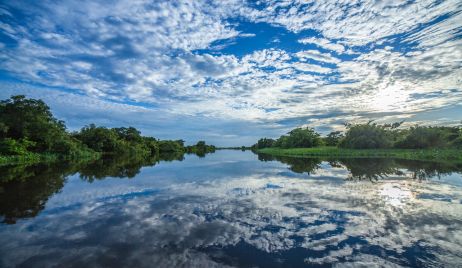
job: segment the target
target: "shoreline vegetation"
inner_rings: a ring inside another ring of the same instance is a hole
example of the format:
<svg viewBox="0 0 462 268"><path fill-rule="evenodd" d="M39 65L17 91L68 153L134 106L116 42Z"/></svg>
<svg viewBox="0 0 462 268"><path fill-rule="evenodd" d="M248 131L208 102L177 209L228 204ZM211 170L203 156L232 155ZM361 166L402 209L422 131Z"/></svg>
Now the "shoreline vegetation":
<svg viewBox="0 0 462 268"><path fill-rule="evenodd" d="M401 127L403 122L379 125L371 121L364 124L346 124L346 132L334 131L325 136L318 133L312 128L307 127L295 129L277 139L263 138L251 147L254 152L280 156L344 158L394 158L414 160L449 161L462 163L462 126L423 126L415 125L408 128Z"/></svg>
<svg viewBox="0 0 462 268"><path fill-rule="evenodd" d="M247 150L251 150L253 148L246 146L239 146L237 147L217 147L216 150L239 150L243 151Z"/></svg>
<svg viewBox="0 0 462 268"><path fill-rule="evenodd" d="M200 158L216 150L215 146L206 144L203 140L194 145L186 146L183 140L160 140L153 137L142 136L140 131L133 127L108 128L92 124L85 126L80 130L71 132L67 131L64 121L59 120L53 116L49 107L41 100L27 98L23 95L17 95L5 100L0 101L0 165L29 164L44 162L52 162L62 160L96 160L105 155L116 157L121 156L134 156L148 158L172 155L197 154Z"/></svg>
<svg viewBox="0 0 462 268"><path fill-rule="evenodd" d="M462 150L458 149L349 149L333 147L314 147L312 148L291 148L287 149L279 148L265 148L256 150L257 153L279 156L283 156L303 158L319 157L334 158L390 158L412 160L432 161L439 162L445 161L454 162L462 162Z"/></svg>
<svg viewBox="0 0 462 268"><path fill-rule="evenodd" d="M64 160L71 160L75 159L84 160L96 160L102 157L102 153L92 152L85 154L80 154L78 157L53 153L32 153L24 155L0 155L0 166L8 165L29 164L33 164L49 162L54 162Z"/></svg>
<svg viewBox="0 0 462 268"><path fill-rule="evenodd" d="M41 100L29 99L22 95L17 95L5 100L0 101L0 165L21 164L30 164L63 160L96 160L104 155L115 156L133 156L149 158L172 154L176 155L195 154L201 157L220 149L251 150L255 152L282 156L305 157L380 158L396 158L417 160L450 161L462 162L462 126L412 126L408 128L401 127L403 122L379 125L371 121L364 124L346 124L346 132L334 131L325 136L308 127L296 128L277 139L263 138L251 147L216 147L201 141L186 147L183 140L160 140L153 137L142 136L140 131L133 127L110 128L89 124L78 131L68 132L64 122L55 118L46 104Z"/></svg>

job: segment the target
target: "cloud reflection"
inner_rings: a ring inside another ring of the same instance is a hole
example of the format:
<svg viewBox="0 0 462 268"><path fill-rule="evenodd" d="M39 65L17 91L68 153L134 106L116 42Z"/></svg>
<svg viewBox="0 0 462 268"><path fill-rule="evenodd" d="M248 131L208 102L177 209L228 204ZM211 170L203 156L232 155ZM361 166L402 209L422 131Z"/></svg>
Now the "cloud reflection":
<svg viewBox="0 0 462 268"><path fill-rule="evenodd" d="M324 176L297 177L283 175L284 166L272 166L271 173L263 173L259 170L220 179L177 181L159 191L154 191L144 194L114 196L110 199L98 199L62 209L47 210L32 221L23 221L0 229L3 243L0 247L1 267L22 266L49 267L54 265L72 267L153 267L215 267L232 266L249 267L323 265L345 264L391 266L424 266L434 264L453 266L461 262L462 234L461 187L432 180L424 181L393 178L372 183L368 181L347 181L345 173L339 172L340 167L321 164ZM440 196L451 196L450 202Z"/></svg>

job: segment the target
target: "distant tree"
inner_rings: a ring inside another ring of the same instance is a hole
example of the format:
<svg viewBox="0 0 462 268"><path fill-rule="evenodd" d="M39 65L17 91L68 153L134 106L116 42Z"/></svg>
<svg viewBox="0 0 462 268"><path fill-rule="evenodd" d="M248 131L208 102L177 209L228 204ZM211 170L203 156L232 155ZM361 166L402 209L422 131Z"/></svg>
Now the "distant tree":
<svg viewBox="0 0 462 268"><path fill-rule="evenodd" d="M452 127L446 126L414 126L408 129L401 128L403 121L389 124L377 124L370 120L368 123L360 124L345 124L347 130L345 134L339 131L333 131L323 138L311 128L297 128L282 136L275 140L263 138L253 145L251 149L257 149L269 147L290 148L313 147L322 145L337 146L345 148L361 149L400 148L416 149L435 148L462 148L462 126L456 126Z"/></svg>
<svg viewBox="0 0 462 268"><path fill-rule="evenodd" d="M460 127L458 127L458 135L454 138L455 139L451 141L451 146L453 146L455 148L461 148L462 150L462 128Z"/></svg>
<svg viewBox="0 0 462 268"><path fill-rule="evenodd" d="M330 146L337 146L340 142L341 140L344 136L342 132L340 131L332 131L334 132L330 132L324 139L325 143L325 145Z"/></svg>
<svg viewBox="0 0 462 268"><path fill-rule="evenodd" d="M273 147L285 148L289 148L290 144L289 143L289 137L285 135L281 135L273 144Z"/></svg>
<svg viewBox="0 0 462 268"><path fill-rule="evenodd" d="M369 122L365 124L347 125L347 131L344 137L339 145L341 147L359 149L369 149L386 148L390 148L393 146L394 138L393 133L389 129L391 128L388 126L379 125Z"/></svg>
<svg viewBox="0 0 462 268"><path fill-rule="evenodd" d="M115 152L123 150L123 144L119 137L118 133L115 130L104 127L98 127L93 124L89 125L84 127L79 132L74 134L74 138L75 137L89 147L89 148L98 152Z"/></svg>
<svg viewBox="0 0 462 268"><path fill-rule="evenodd" d="M259 149L271 147L274 145L275 141L274 139L266 138L260 138L257 143L252 147L255 149Z"/></svg>
<svg viewBox="0 0 462 268"><path fill-rule="evenodd" d="M321 145L322 141L321 142L320 134L316 132L311 128L296 128L288 133L288 136L283 138L283 141L281 141L281 148L304 148L315 147Z"/></svg>
<svg viewBox="0 0 462 268"><path fill-rule="evenodd" d="M167 153L174 152L180 152L184 150L184 147L183 147L181 142L175 141L165 140L161 140L163 141L159 141L159 148L160 152L169 152Z"/></svg>
<svg viewBox="0 0 462 268"><path fill-rule="evenodd" d="M149 150L151 153L151 155L158 155L160 151L159 144L157 140L155 138L151 137L143 137L143 140L145 145Z"/></svg>
<svg viewBox="0 0 462 268"><path fill-rule="evenodd" d="M205 150L206 146L206 145L205 141L198 141L196 145L197 148L204 148Z"/></svg>
<svg viewBox="0 0 462 268"><path fill-rule="evenodd" d="M178 140L176 140L174 141L182 147L184 147L184 140L180 139Z"/></svg>
<svg viewBox="0 0 462 268"><path fill-rule="evenodd" d="M401 148L419 149L430 148L442 148L452 146L458 147L458 141L460 138L460 129L456 127L443 127L421 126L416 125L407 130L404 138L396 143L396 147Z"/></svg>
<svg viewBox="0 0 462 268"><path fill-rule="evenodd" d="M136 129L137 128L131 127L127 127L129 128L123 127L119 127L121 128L113 128L113 129L120 139L122 139L128 142L140 143L143 139L141 135L141 132Z"/></svg>
<svg viewBox="0 0 462 268"><path fill-rule="evenodd" d="M209 153L215 152L216 148L215 146L211 145L207 145L205 141L199 141L194 145L185 147L187 153L194 153L198 156L201 157L205 157L206 154Z"/></svg>

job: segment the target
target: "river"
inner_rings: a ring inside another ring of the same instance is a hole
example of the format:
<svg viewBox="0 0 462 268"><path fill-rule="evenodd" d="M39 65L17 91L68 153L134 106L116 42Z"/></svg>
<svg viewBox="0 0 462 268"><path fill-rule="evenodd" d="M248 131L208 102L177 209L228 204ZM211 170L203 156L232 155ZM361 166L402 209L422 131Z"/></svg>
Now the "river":
<svg viewBox="0 0 462 268"><path fill-rule="evenodd" d="M390 159L305 159L256 155L249 151L220 150L204 157L190 155L171 157L168 161L104 159L93 163L64 163L0 168L0 267L350 267L462 267L462 164L440 163Z"/></svg>

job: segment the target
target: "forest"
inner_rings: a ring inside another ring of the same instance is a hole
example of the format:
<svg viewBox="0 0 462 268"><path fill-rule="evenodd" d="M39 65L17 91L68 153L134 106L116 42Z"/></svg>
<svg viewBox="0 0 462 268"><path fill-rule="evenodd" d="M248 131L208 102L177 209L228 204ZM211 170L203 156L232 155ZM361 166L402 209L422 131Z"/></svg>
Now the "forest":
<svg viewBox="0 0 462 268"><path fill-rule="evenodd" d="M423 126L415 125L408 128L401 127L403 122L388 124L379 124L371 122L360 124L346 124L346 132L334 131L325 136L323 136L312 128L307 127L294 129L277 139L265 138L260 139L257 143L252 146L253 149L274 148L280 148L284 149L295 148L309 148L325 146L331 146L348 149L454 149L462 149L462 128L459 126Z"/></svg>
<svg viewBox="0 0 462 268"><path fill-rule="evenodd" d="M65 122L54 117L48 105L41 100L28 98L22 95L17 95L5 100L0 101L0 162L21 161L39 161L48 159L97 158L104 154L119 155L134 155L148 157L171 153L175 154L192 153L203 156L207 153L215 151L215 146L206 144L203 140L192 146L185 146L184 140L160 140L153 137L143 136L140 131L133 127L124 127L110 128L90 124L77 131L69 132L66 127Z"/></svg>

